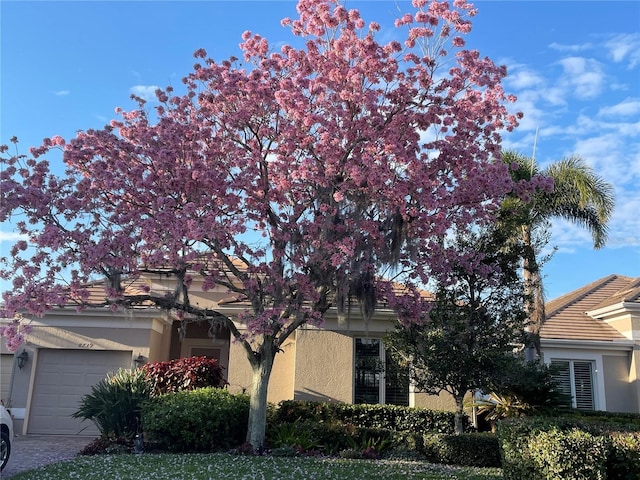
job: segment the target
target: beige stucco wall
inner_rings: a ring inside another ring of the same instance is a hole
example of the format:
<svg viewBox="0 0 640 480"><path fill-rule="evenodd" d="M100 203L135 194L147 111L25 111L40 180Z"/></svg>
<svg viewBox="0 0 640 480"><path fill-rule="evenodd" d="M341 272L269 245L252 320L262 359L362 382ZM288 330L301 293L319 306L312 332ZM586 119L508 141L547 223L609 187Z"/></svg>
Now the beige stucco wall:
<svg viewBox="0 0 640 480"><path fill-rule="evenodd" d="M147 361L150 362L164 361L168 360L171 335L170 330L172 326L164 324L159 327L160 331L152 330L149 334L149 343Z"/></svg>
<svg viewBox="0 0 640 480"><path fill-rule="evenodd" d="M99 350L134 350L136 354L149 355L150 331L146 328L119 328L114 325L107 327L98 328L84 327L64 327L66 328L36 326L28 337L28 345L35 348L53 348Z"/></svg>
<svg viewBox="0 0 640 480"><path fill-rule="evenodd" d="M252 380L252 376L250 364L245 350L240 343L231 340L229 353L228 386L228 390L233 393L250 392Z"/></svg>
<svg viewBox="0 0 640 480"><path fill-rule="evenodd" d="M352 337L344 333L309 328L298 331L295 371L295 389L294 396L295 400L333 401L351 403L353 400L353 376L354 362L353 358L354 342Z"/></svg>
<svg viewBox="0 0 640 480"><path fill-rule="evenodd" d="M637 332L640 328L640 318L637 318L635 322L634 322L630 313L624 313L624 314L611 318L606 318L606 323L608 324L620 332L621 334L630 339L633 338L633 334L634 328Z"/></svg>
<svg viewBox="0 0 640 480"><path fill-rule="evenodd" d="M268 401L274 403L293 398L293 385L296 351L295 333L282 344L282 350L276 354L268 388L267 397ZM234 393L250 393L252 385L252 372L246 351L240 343L231 340L229 352L228 390Z"/></svg>
<svg viewBox="0 0 640 480"><path fill-rule="evenodd" d="M415 392L413 395L413 401L410 396L410 405L417 408L425 408L434 410L455 411L456 409L455 402L452 396L446 392L442 392L438 395L431 395L420 392ZM469 399L470 395L468 395Z"/></svg>
<svg viewBox="0 0 640 480"><path fill-rule="evenodd" d="M629 381L631 396L631 400L634 406L634 412L640 413L640 345L636 344L631 353L629 377Z"/></svg>
<svg viewBox="0 0 640 480"><path fill-rule="evenodd" d="M288 338L282 346L280 351L276 355L272 374L268 389L268 401L275 403L293 398L294 382L295 361L297 353L297 341L294 335Z"/></svg>
<svg viewBox="0 0 640 480"><path fill-rule="evenodd" d="M603 363L607 410L613 412L637 412L637 403L634 403L634 396L632 390L632 385L629 381L630 361L630 357L603 355Z"/></svg>

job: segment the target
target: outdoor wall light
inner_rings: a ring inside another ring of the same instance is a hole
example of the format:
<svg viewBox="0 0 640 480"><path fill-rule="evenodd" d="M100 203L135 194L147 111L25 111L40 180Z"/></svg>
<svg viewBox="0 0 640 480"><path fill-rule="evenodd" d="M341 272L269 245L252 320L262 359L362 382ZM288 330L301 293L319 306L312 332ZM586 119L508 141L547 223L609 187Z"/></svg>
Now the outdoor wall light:
<svg viewBox="0 0 640 480"><path fill-rule="evenodd" d="M23 350L17 357L17 365L19 369L22 369L25 365L28 359L29 355L27 351Z"/></svg>
<svg viewBox="0 0 640 480"><path fill-rule="evenodd" d="M146 358L141 354L139 354L134 360L135 367L138 368L142 367L146 362Z"/></svg>

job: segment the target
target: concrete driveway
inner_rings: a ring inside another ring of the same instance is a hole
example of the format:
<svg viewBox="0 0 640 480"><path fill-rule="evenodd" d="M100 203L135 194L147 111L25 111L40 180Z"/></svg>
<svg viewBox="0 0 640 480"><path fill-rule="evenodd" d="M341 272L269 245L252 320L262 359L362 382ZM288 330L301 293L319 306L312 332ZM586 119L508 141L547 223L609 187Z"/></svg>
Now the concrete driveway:
<svg viewBox="0 0 640 480"><path fill-rule="evenodd" d="M25 436L16 436L13 440L11 453L9 461L1 475L2 480L10 478L11 476L21 472L60 461L72 459L87 445L94 439L94 437L80 436L36 435L27 435Z"/></svg>

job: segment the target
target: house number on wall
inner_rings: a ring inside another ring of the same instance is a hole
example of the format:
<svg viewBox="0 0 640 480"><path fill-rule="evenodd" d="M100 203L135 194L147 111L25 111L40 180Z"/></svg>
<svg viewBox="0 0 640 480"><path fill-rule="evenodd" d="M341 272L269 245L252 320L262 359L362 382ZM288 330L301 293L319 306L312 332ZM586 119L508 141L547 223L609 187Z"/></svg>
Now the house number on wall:
<svg viewBox="0 0 640 480"><path fill-rule="evenodd" d="M77 345L81 348L91 348L95 345L92 343L80 343Z"/></svg>

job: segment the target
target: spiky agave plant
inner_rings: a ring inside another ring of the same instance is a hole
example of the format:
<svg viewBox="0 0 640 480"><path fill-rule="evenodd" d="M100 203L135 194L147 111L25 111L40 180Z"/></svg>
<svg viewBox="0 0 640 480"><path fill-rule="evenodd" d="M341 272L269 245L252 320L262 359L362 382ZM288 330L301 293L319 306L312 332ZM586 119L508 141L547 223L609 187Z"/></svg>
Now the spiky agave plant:
<svg viewBox="0 0 640 480"><path fill-rule="evenodd" d="M151 393L151 386L146 379L143 371L139 370L118 369L93 386L90 393L82 397L79 409L71 415L75 418L94 421L103 437L132 439L140 428L140 415L142 402L148 399Z"/></svg>

